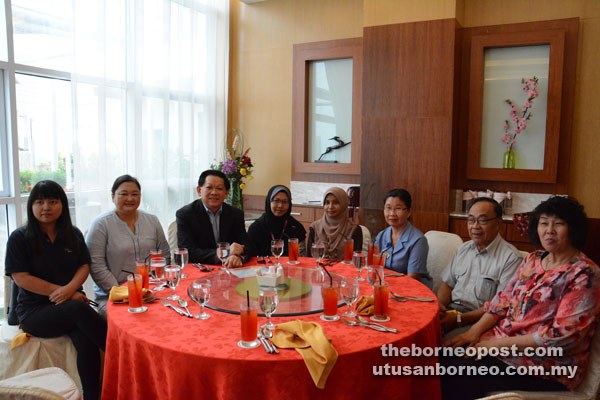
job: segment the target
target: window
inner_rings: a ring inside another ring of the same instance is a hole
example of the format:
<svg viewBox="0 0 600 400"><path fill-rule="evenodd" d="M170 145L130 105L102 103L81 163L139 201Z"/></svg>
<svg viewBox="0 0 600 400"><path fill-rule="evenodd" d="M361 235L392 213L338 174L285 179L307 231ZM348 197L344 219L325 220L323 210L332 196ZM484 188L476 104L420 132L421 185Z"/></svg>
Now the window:
<svg viewBox="0 0 600 400"><path fill-rule="evenodd" d="M28 192L41 179L54 179L66 189L72 221L84 232L99 214L114 207L110 198L110 187L117 176L127 173L136 176L142 184L142 209L158 216L165 230L175 218L175 211L193 199L198 175L220 156L219 145L224 142L227 72L228 2L219 0L90 0L84 2L68 0L9 0L0 3L0 79L0 128L0 162L2 166L0 185L0 205L11 222L7 233L25 222ZM13 26L7 36L5 26Z"/></svg>

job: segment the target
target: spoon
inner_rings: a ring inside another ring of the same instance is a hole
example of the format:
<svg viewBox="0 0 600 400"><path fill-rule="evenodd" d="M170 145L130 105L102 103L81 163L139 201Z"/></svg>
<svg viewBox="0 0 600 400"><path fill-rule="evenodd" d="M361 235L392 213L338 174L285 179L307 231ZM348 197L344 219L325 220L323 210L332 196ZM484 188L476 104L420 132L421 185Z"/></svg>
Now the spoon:
<svg viewBox="0 0 600 400"><path fill-rule="evenodd" d="M398 331L397 329L388 327L384 325L372 322L370 322L363 317L359 315L357 315L356 318L358 321L364 324L372 325L381 327L385 329L390 332L397 333Z"/></svg>
<svg viewBox="0 0 600 400"><path fill-rule="evenodd" d="M192 315L188 308L187 307L188 304L186 300L182 298L180 298L177 302L179 306L185 308L185 309L188 314L188 316L192 317Z"/></svg>
<svg viewBox="0 0 600 400"><path fill-rule="evenodd" d="M272 335L272 331L270 330L269 330L266 326L261 329L261 333L270 346L273 352L276 352L274 353L279 354L279 350L277 348L270 339L271 339Z"/></svg>

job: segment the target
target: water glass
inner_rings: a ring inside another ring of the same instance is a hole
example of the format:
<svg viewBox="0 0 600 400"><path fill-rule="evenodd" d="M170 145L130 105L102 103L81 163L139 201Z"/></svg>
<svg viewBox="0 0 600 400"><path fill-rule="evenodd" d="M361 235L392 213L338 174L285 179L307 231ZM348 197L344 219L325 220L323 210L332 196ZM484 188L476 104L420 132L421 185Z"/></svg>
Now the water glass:
<svg viewBox="0 0 600 400"><path fill-rule="evenodd" d="M166 299L173 301L181 298L175 294L175 290L178 285L180 281L181 276L181 272L178 266L174 265L170 265L164 269L165 273L166 280L168 285L172 290L173 294Z"/></svg>
<svg viewBox="0 0 600 400"><path fill-rule="evenodd" d="M131 275L128 275L127 279L129 311L131 313L141 313L146 311L147 307L143 306L143 299L142 276L139 274L135 274Z"/></svg>
<svg viewBox="0 0 600 400"><path fill-rule="evenodd" d="M360 251L355 251L357 252L353 252L353 258L352 258L354 266L356 267L358 275L357 279L360 281L364 281L364 279L361 275L362 270L365 265L366 257L364 252Z"/></svg>
<svg viewBox="0 0 600 400"><path fill-rule="evenodd" d="M149 261L150 271L152 274L153 280L158 286L152 290L159 291L164 290L164 287L162 285L162 281L164 278L164 271L166 264L166 259L162 257L151 257Z"/></svg>
<svg viewBox="0 0 600 400"><path fill-rule="evenodd" d="M275 289L266 289L262 290L259 290L259 303L261 311L264 313L268 321L260 327L265 328L272 332L275 328L275 325L270 321L271 316L276 310L279 303L279 300L277 292Z"/></svg>
<svg viewBox="0 0 600 400"><path fill-rule="evenodd" d="M325 321L336 321L340 319L339 315L337 315L338 307L338 282L331 282L330 280L326 280L323 284L321 290L323 302L323 314L319 317Z"/></svg>
<svg viewBox="0 0 600 400"><path fill-rule="evenodd" d="M188 250L185 248L178 248L171 251L171 263L180 267L182 271L187 264L189 258L188 254Z"/></svg>
<svg viewBox="0 0 600 400"><path fill-rule="evenodd" d="M204 307L208 302L210 298L211 292L211 281L202 279L196 279L189 288L188 293L191 299L195 302L199 304L200 308L200 312L194 316L197 319L204 320L210 318L210 314L209 314L204 311Z"/></svg>
<svg viewBox="0 0 600 400"><path fill-rule="evenodd" d="M354 302L358 299L359 293L359 284L358 279L354 279L344 278L341 283L341 287L342 295L347 306L348 306L348 310L341 316L353 318L357 315L352 311L352 306Z"/></svg>
<svg viewBox="0 0 600 400"><path fill-rule="evenodd" d="M289 238L288 241L288 255L289 259L287 263L291 265L294 265L299 264L298 258L299 256L299 242L298 238Z"/></svg>
<svg viewBox="0 0 600 400"><path fill-rule="evenodd" d="M238 342L238 346L244 348L257 348L261 343L257 340L258 306L256 302L252 301L249 305L244 301L240 305L241 340Z"/></svg>
<svg viewBox="0 0 600 400"><path fill-rule="evenodd" d="M217 256L220 260L222 263L222 269L229 273L228 269L225 267L225 263L230 254L230 244L227 242L220 242L218 243L217 244Z"/></svg>
<svg viewBox="0 0 600 400"><path fill-rule="evenodd" d="M284 247L284 243L282 239L275 239L271 241L271 251L274 257L276 257L276 265L281 265L279 262L279 258L283 253Z"/></svg>
<svg viewBox="0 0 600 400"><path fill-rule="evenodd" d="M316 264L317 262L316 268L320 268L320 262L324 256L325 251L325 247L324 244L319 242L320 243L313 243L311 249L311 253L312 257L316 260Z"/></svg>

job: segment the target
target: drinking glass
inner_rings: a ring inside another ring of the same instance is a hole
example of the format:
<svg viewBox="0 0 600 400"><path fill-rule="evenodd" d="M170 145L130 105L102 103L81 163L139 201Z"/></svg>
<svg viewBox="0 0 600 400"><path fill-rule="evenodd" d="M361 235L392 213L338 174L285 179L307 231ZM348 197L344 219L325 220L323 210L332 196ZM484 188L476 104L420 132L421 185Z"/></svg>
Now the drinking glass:
<svg viewBox="0 0 600 400"><path fill-rule="evenodd" d="M323 314L319 317L325 321L336 321L340 319L339 315L337 315L338 307L338 286L337 282L332 282L326 279L322 286L321 290L323 301Z"/></svg>
<svg viewBox="0 0 600 400"><path fill-rule="evenodd" d="M374 314L370 319L377 322L385 322L390 320L388 313L389 287L389 283L384 281L376 281L374 287Z"/></svg>
<svg viewBox="0 0 600 400"><path fill-rule="evenodd" d="M183 271L184 267L187 265L189 257L188 254L188 250L185 248L178 248L171 251L171 263L180 267L181 271Z"/></svg>
<svg viewBox="0 0 600 400"><path fill-rule="evenodd" d="M368 245L367 260L367 265L373 265L373 254L377 253L377 255L379 251L378 249L378 245L373 242L372 242Z"/></svg>
<svg viewBox="0 0 600 400"><path fill-rule="evenodd" d="M194 316L197 319L204 320L210 318L210 314L209 314L204 311L204 307L208 302L210 298L211 292L211 281L202 279L196 279L192 284L188 293L191 299L195 302L199 304L200 308L200 312Z"/></svg>
<svg viewBox="0 0 600 400"><path fill-rule="evenodd" d="M281 265L279 262L279 258L283 253L284 247L284 243L282 239L275 239L271 241L271 250L272 254L276 257L276 261L277 261L275 265Z"/></svg>
<svg viewBox="0 0 600 400"><path fill-rule="evenodd" d="M160 291L165 289L162 281L164 278L164 271L166 264L166 259L162 257L151 257L149 261L150 265L150 270L154 279L153 281L158 285L152 290L156 291Z"/></svg>
<svg viewBox="0 0 600 400"><path fill-rule="evenodd" d="M364 279L361 275L362 270L365 265L365 253L361 251L355 251L357 252L353 252L353 258L352 258L354 266L356 267L358 274L358 275L357 279L360 281L364 281Z"/></svg>
<svg viewBox="0 0 600 400"><path fill-rule="evenodd" d="M347 239L343 239L344 246L344 257L342 263L348 265L352 264L352 259L354 244L354 240L351 238Z"/></svg>
<svg viewBox="0 0 600 400"><path fill-rule="evenodd" d="M149 289L149 265L143 260L139 260L137 261L136 262L136 268L135 273L141 275L142 277L142 287L145 289Z"/></svg>
<svg viewBox="0 0 600 400"><path fill-rule="evenodd" d="M229 273L228 269L225 266L225 262L229 256L230 250L230 244L227 242L220 242L218 243L217 244L217 257L221 260L222 264L222 268L225 272Z"/></svg>
<svg viewBox="0 0 600 400"><path fill-rule="evenodd" d="M173 292L171 296L167 297L167 299L172 301L175 300L179 300L181 297L175 294L175 290L178 285L180 281L181 276L181 272L178 266L174 265L170 265L164 269L167 283Z"/></svg>
<svg viewBox="0 0 600 400"><path fill-rule="evenodd" d="M128 299L129 306L128 311L131 313L141 313L147 311L147 307L143 306L143 292L142 283L143 277L139 274L127 275Z"/></svg>
<svg viewBox="0 0 600 400"><path fill-rule="evenodd" d="M275 325L271 321L271 315L276 311L279 301L278 295L276 289L265 289L263 290L259 290L259 303L261 311L266 315L267 321L265 324L261 325L261 328L265 328L272 332L275 328Z"/></svg>
<svg viewBox="0 0 600 400"><path fill-rule="evenodd" d="M379 281L379 278L384 279L384 270L383 266L377 265L370 265L368 266L367 267L367 279L368 283L372 286L374 291L374 284Z"/></svg>
<svg viewBox="0 0 600 400"><path fill-rule="evenodd" d="M257 339L258 304L252 300L249 305L245 301L240 304L241 339L238 343L238 346L244 348L256 348L261 344Z"/></svg>
<svg viewBox="0 0 600 400"><path fill-rule="evenodd" d="M298 238L289 238L288 241L288 255L289 259L287 263L291 265L294 265L299 264L298 258L299 256L299 242Z"/></svg>
<svg viewBox="0 0 600 400"><path fill-rule="evenodd" d="M341 283L341 287L342 295L347 306L348 306L348 310L341 316L353 318L357 315L352 311L352 306L354 302L358 299L359 291L359 283L357 279L344 278Z"/></svg>
<svg viewBox="0 0 600 400"><path fill-rule="evenodd" d="M320 262L324 256L325 251L325 247L323 243L313 243L311 249L311 253L312 257L316 260L316 264L317 262L316 268L320 268Z"/></svg>

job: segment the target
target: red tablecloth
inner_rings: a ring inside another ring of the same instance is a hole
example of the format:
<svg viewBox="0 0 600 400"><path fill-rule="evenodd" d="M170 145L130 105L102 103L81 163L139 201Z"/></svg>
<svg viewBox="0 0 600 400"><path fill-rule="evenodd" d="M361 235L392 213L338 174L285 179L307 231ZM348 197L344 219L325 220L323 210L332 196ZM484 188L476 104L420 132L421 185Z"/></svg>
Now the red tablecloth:
<svg viewBox="0 0 600 400"><path fill-rule="evenodd" d="M438 358L412 357L383 357L381 346L390 343L397 347L409 346L430 347L439 345L440 333L437 302L427 303L411 301L401 303L390 301L390 321L385 324L400 330L398 334L384 333L361 327L349 327L341 321L324 322L315 314L298 317L274 317L274 324L299 319L320 323L340 355L323 390L316 388L301 357L295 350L281 349L279 355L267 354L262 347L248 350L239 348L237 344L240 338L240 316L207 309L212 318L203 321L182 317L158 302L148 304L149 311L139 314L127 313L128 305L108 304L108 327L102 399L145 399L179 399L328 398L438 399L441 395L438 376L374 376L374 367L389 365L434 365ZM419 282L407 277L388 277L391 290L404 295L435 297L431 291ZM186 289L193 279L205 274L190 266L184 269L189 278L182 280L176 292L187 299ZM351 277L357 276L354 267L338 264L329 268L332 272ZM371 294L372 290L366 281L361 284L361 294ZM313 259L301 259L301 265L314 266ZM192 303L189 307L193 314L197 314L198 306ZM258 265L253 259L246 266ZM158 293L162 298L171 290ZM265 319L261 317L258 324L263 324ZM345 306L340 309L340 313L346 310Z"/></svg>

